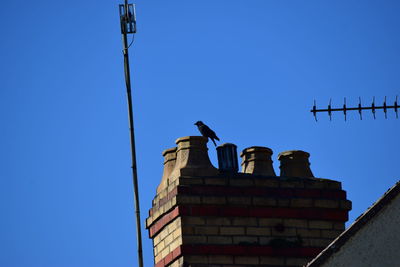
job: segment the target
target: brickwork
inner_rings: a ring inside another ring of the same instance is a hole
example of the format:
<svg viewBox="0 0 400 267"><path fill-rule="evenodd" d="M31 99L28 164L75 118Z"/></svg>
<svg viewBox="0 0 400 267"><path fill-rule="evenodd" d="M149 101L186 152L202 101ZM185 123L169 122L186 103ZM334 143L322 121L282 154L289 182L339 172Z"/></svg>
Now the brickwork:
<svg viewBox="0 0 400 267"><path fill-rule="evenodd" d="M351 208L351 202L346 199L346 192L342 190L340 182L325 179L309 178L296 178L266 177L243 174L236 174L211 177L181 177L154 198L147 222L150 238L153 238L156 267L171 266L181 266L185 263L192 267L213 266L227 267L232 266L300 266L316 255L343 231L345 222L348 218L348 212Z"/></svg>
<svg viewBox="0 0 400 267"><path fill-rule="evenodd" d="M351 202L346 199L346 192L342 190L341 183L333 180L313 178L307 152L295 150L281 153L279 157L281 161L281 176L276 178L271 159L272 150L264 147L251 147L242 152L242 173L226 170L218 170L212 166L207 153L207 138L195 136L177 138L177 147L164 151L164 172L145 225L149 231L149 237L153 239L155 267L244 267L301 266L314 257L344 230L344 224L348 219L348 212L351 208ZM230 158L228 162L233 163L238 159ZM220 151L229 146L221 146Z"/></svg>

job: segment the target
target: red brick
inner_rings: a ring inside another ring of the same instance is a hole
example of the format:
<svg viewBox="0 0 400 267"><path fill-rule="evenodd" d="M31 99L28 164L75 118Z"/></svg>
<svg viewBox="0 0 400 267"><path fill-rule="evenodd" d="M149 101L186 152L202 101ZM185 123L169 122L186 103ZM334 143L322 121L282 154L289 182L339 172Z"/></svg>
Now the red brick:
<svg viewBox="0 0 400 267"><path fill-rule="evenodd" d="M266 208L251 208L253 209L248 209L247 211L251 217L272 217L273 215L273 214L270 209Z"/></svg>
<svg viewBox="0 0 400 267"><path fill-rule="evenodd" d="M163 260L159 261L159 262L155 264L155 267L164 267L165 265Z"/></svg>
<svg viewBox="0 0 400 267"><path fill-rule="evenodd" d="M177 194L184 194L189 193L191 192L191 188L188 186L177 186L176 188Z"/></svg>
<svg viewBox="0 0 400 267"><path fill-rule="evenodd" d="M165 257L155 264L155 267L163 267L169 264L174 261L183 254L182 253L181 247L177 247L176 249L165 256Z"/></svg>
<svg viewBox="0 0 400 267"><path fill-rule="evenodd" d="M185 215L189 215L190 213L190 209L188 207L182 206L178 206L179 214L179 215L183 216Z"/></svg>
<svg viewBox="0 0 400 267"><path fill-rule="evenodd" d="M191 187L185 186L179 186L175 189L167 194L168 195L160 200L159 203L164 203L178 194L183 195L199 195L204 196L204 195L227 196L265 196L267 195L277 197L302 197L321 198L319 197L328 198L335 198L346 199L346 192L342 190L332 189L321 189L299 188L276 188L266 187L266 188L250 186L251 187L225 187L210 185L208 186L195 186ZM338 183L332 183L327 187L338 187ZM249 179L247 182L251 183Z"/></svg>
<svg viewBox="0 0 400 267"><path fill-rule="evenodd" d="M207 216L218 215L219 213L219 208L215 206L195 206L191 207L191 213L192 215L201 216Z"/></svg>
<svg viewBox="0 0 400 267"><path fill-rule="evenodd" d="M295 257L312 257L316 256L320 251L321 253L322 248L308 247L279 248L274 248L270 246L266 246L230 245L183 245L182 252L183 255L223 255L246 256L250 255L253 256L277 256L288 257L286 256Z"/></svg>
<svg viewBox="0 0 400 267"><path fill-rule="evenodd" d="M206 206L194 206L192 207L188 207L192 216L218 216L237 217L241 217L278 218L310 219L330 220L339 221L348 221L348 216L347 211L343 210L334 209L318 208L303 208L269 207L254 207L250 208L229 206L228 207Z"/></svg>
<svg viewBox="0 0 400 267"><path fill-rule="evenodd" d="M328 198L345 199L346 197L346 192L341 190L322 190L321 193L321 197Z"/></svg>
<svg viewBox="0 0 400 267"><path fill-rule="evenodd" d="M242 196L244 192L244 196L245 195L254 196L265 196L266 192L265 188L255 187L249 187L251 188L246 188L242 191L243 193L241 194Z"/></svg>
<svg viewBox="0 0 400 267"><path fill-rule="evenodd" d="M174 209L166 214L158 220L151 225L149 230L150 238L153 238L155 234L156 234L162 229L170 222L174 219L179 216L179 208L177 207Z"/></svg>
<svg viewBox="0 0 400 267"><path fill-rule="evenodd" d="M174 259L178 257L182 254L181 246L178 247L172 251L173 257Z"/></svg>
<svg viewBox="0 0 400 267"><path fill-rule="evenodd" d="M347 211L335 210L326 210L321 218L329 220L342 221L344 222L348 220L348 213Z"/></svg>
<svg viewBox="0 0 400 267"><path fill-rule="evenodd" d="M170 263L171 262L172 262L173 257L173 253L169 253L164 259L164 264L166 265Z"/></svg>
<svg viewBox="0 0 400 267"><path fill-rule="evenodd" d="M245 216L248 217L249 215L249 209L247 208L241 208L228 206L223 209L222 208L221 215L224 216L228 216L241 217Z"/></svg>
<svg viewBox="0 0 400 267"><path fill-rule="evenodd" d="M277 196L282 197L293 197L294 195L294 190L290 189L279 189L275 190L271 190L272 192L270 193L274 194L274 192Z"/></svg>

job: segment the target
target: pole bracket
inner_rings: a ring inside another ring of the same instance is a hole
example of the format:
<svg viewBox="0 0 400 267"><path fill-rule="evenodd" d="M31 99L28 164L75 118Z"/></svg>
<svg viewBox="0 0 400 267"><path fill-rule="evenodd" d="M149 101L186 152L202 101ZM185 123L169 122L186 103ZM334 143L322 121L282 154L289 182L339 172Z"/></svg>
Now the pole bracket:
<svg viewBox="0 0 400 267"><path fill-rule="evenodd" d="M135 5L133 4L120 4L119 7L120 18L121 28L121 33L124 34L132 34L136 33L136 16Z"/></svg>

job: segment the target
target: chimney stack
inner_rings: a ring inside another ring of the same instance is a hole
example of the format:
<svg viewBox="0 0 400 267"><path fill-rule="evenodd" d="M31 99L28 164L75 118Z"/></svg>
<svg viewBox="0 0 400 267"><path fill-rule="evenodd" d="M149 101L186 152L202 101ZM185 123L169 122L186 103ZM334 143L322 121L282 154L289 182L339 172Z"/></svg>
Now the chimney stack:
<svg viewBox="0 0 400 267"><path fill-rule="evenodd" d="M177 139L176 162L172 172L174 149L163 151L165 159L164 175L146 221L146 227L149 231L149 237L153 240L155 267L259 267L271 266L300 267L316 256L344 230L351 204L346 198L346 193L338 181L316 178L310 178L312 174L308 167L308 153L300 151L280 152L281 168L281 177L276 177L272 167L271 150L264 147L249 147L242 152L242 165L245 173L219 171L210 164L206 146L207 138L191 136ZM234 145L222 145L218 150L230 151L228 162L233 161ZM233 165L227 164L227 169L234 169Z"/></svg>

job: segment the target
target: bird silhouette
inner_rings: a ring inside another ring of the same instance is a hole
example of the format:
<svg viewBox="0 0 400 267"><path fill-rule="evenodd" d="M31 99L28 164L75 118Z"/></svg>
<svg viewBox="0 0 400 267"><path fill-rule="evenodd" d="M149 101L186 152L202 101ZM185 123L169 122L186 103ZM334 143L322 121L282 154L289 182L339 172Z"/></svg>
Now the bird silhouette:
<svg viewBox="0 0 400 267"><path fill-rule="evenodd" d="M195 125L199 128L198 129L202 135L203 136L211 139L215 146L216 146L216 144L215 140L221 141L220 140L217 136L213 130L212 130L206 125L201 121L197 121L194 125Z"/></svg>

